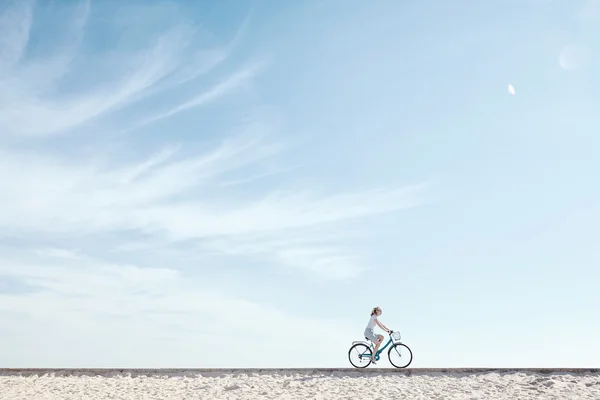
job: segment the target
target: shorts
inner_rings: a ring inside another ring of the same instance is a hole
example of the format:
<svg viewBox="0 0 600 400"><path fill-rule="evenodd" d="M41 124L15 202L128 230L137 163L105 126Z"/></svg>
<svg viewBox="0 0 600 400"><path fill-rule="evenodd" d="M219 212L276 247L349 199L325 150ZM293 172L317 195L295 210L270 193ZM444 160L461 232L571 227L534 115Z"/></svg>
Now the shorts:
<svg viewBox="0 0 600 400"><path fill-rule="evenodd" d="M364 336L368 339L374 342L375 342L378 340L378 336L376 335L372 329L366 328L364 332Z"/></svg>

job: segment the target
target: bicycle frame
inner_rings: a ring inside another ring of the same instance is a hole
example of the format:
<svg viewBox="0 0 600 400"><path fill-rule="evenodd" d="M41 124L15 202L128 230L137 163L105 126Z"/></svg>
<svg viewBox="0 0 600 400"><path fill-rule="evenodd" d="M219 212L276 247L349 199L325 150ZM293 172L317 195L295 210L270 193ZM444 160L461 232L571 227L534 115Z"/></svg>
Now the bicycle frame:
<svg viewBox="0 0 600 400"><path fill-rule="evenodd" d="M380 358L380 354L391 344L394 343L394 340L390 333L387 343L378 349L378 350L375 354L375 359L377 362ZM374 349L374 345L373 342L371 342L373 347L371 348Z"/></svg>
<svg viewBox="0 0 600 400"><path fill-rule="evenodd" d="M391 336L390 337L386 344L379 348L377 352L375 354L375 360L377 360L378 361L380 357L379 358L380 354L393 342L393 340Z"/></svg>
<svg viewBox="0 0 600 400"><path fill-rule="evenodd" d="M370 361L367 365L361 366L354 362L351 357L351 353L353 349L357 350L359 359L360 360L373 357L374 361L379 361L381 357L382 352L389 348L388 353L390 353L390 362L397 368L405 368L412 362L412 352L410 348L404 344L400 335L396 337L392 336L398 331L394 331L393 333L389 333L389 337L386 343L382 343L382 347L373 355L373 351L375 347L373 342L370 340L353 341L349 351L348 356L352 365L357 368L363 368L369 365ZM398 354L402 359L404 356L400 354L401 350L404 354L405 350L408 357L408 362L405 364L399 365L392 360L390 351L392 349L396 349ZM368 348L362 351L355 347L359 344Z"/></svg>

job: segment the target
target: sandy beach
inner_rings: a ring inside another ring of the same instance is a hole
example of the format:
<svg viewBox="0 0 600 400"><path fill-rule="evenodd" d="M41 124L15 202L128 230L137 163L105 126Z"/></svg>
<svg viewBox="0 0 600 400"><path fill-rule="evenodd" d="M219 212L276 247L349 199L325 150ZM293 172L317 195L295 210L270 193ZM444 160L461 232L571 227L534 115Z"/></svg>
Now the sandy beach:
<svg viewBox="0 0 600 400"><path fill-rule="evenodd" d="M600 399L600 372L548 372L522 371L454 372L450 371L434 372L403 371L399 373L370 371L329 371L309 370L305 371L229 372L191 372L147 373L113 372L99 373L87 372L27 374L3 373L0 377L0 398L4 400L39 399L201 399L439 399L485 399L489 400L510 399Z"/></svg>

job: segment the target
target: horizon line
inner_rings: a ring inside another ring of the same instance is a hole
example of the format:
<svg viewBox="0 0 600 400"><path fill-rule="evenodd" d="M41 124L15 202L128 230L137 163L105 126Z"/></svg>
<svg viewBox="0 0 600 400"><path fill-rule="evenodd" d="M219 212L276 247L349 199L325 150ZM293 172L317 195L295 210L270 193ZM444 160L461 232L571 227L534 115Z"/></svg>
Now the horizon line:
<svg viewBox="0 0 600 400"><path fill-rule="evenodd" d="M478 367L434 368L396 368L392 367L374 368L354 368L350 367L330 368L309 368L305 367L299 368L290 367L286 368L159 368L81 368L73 367L71 368L0 368L0 376L30 376L35 375L76 376L103 376L108 377L128 374L132 376L152 375L183 376L197 374L225 375L238 374L270 374L285 373L312 374L326 373L330 374L343 373L372 374L398 374L402 375L441 374L469 374L494 373L521 373L525 372L541 374L559 373L564 374L600 374L600 367Z"/></svg>

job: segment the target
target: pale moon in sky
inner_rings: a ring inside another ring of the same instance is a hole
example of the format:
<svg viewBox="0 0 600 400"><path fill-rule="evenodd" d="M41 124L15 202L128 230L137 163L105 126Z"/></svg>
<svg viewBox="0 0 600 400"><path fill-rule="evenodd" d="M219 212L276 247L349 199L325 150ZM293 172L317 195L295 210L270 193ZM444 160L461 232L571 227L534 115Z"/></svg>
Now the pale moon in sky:
<svg viewBox="0 0 600 400"><path fill-rule="evenodd" d="M580 46L565 46L562 50L559 56L559 63L562 68L566 70L572 70L580 68L586 63L586 52L584 48Z"/></svg>
<svg viewBox="0 0 600 400"><path fill-rule="evenodd" d="M515 95L515 93L516 93L514 88L512 84L509 84L508 87L508 91L511 95Z"/></svg>

